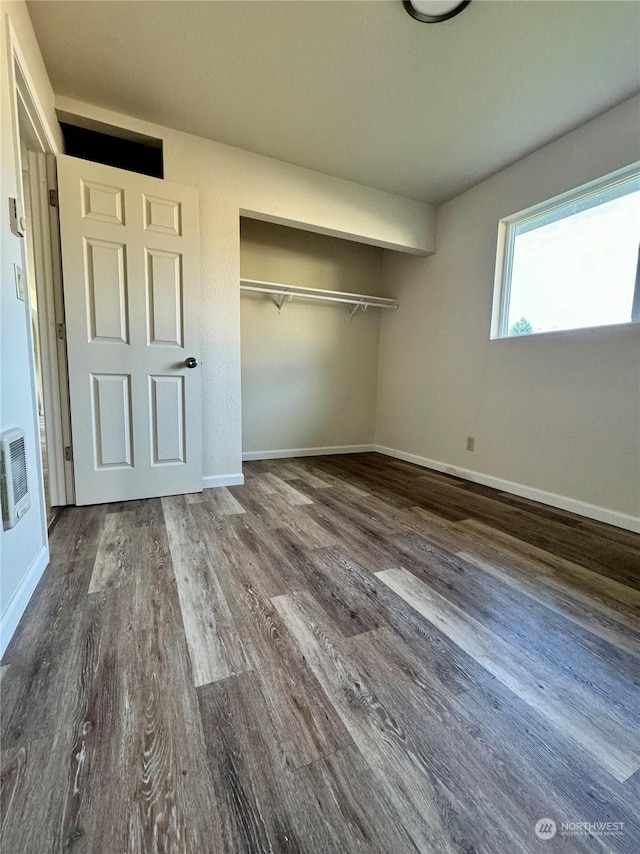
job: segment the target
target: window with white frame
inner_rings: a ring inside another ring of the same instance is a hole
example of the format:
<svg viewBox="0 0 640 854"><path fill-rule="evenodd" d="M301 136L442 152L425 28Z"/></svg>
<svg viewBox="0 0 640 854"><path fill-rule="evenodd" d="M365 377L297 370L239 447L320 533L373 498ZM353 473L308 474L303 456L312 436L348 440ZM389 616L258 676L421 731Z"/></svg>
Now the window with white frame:
<svg viewBox="0 0 640 854"><path fill-rule="evenodd" d="M500 221L493 320L491 338L500 338L640 321L640 165L632 167Z"/></svg>

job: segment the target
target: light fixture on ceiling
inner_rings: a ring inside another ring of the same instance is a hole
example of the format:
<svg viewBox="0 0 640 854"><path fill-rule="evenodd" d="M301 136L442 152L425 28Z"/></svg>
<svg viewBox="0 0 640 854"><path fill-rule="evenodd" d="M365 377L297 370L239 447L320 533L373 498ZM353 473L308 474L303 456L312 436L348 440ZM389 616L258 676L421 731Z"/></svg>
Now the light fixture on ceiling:
<svg viewBox="0 0 640 854"><path fill-rule="evenodd" d="M408 14L418 21L429 23L436 23L445 21L457 15L465 9L472 0L403 0L403 5Z"/></svg>

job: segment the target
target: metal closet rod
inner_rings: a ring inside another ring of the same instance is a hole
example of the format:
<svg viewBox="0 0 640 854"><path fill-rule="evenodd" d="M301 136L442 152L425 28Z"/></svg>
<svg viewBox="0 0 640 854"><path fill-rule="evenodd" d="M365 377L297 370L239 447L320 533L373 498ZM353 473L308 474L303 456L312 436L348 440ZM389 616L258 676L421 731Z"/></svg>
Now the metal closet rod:
<svg viewBox="0 0 640 854"><path fill-rule="evenodd" d="M240 289L246 291L264 293L290 299L296 297L337 303L348 304L363 308L370 307L390 309L395 309L399 308L397 300L369 295L302 287L276 283L245 279L240 279Z"/></svg>

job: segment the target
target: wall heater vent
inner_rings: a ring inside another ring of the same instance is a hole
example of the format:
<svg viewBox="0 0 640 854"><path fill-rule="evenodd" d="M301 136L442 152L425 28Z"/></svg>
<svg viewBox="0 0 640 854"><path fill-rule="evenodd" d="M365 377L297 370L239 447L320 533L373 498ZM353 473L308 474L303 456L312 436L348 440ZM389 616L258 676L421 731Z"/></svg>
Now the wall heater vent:
<svg viewBox="0 0 640 854"><path fill-rule="evenodd" d="M2 512L4 530L14 527L22 516L30 509L31 502L28 484L25 441L25 431L18 429L12 429L0 434Z"/></svg>

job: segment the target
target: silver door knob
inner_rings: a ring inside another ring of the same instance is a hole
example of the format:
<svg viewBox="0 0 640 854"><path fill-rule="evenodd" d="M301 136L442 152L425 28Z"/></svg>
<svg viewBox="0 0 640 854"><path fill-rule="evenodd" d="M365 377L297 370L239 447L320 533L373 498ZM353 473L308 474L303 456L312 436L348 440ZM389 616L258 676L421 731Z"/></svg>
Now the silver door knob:
<svg viewBox="0 0 640 854"><path fill-rule="evenodd" d="M194 357L188 357L185 361L185 366L190 369L197 367L198 363L197 359Z"/></svg>

